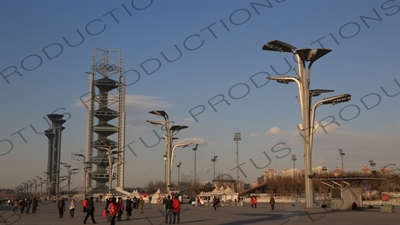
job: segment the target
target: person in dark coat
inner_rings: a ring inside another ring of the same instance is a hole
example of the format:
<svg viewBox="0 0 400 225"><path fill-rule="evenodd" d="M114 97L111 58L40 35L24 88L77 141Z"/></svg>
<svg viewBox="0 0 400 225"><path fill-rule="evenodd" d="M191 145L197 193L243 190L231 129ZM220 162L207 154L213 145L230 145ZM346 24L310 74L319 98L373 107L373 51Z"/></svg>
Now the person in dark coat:
<svg viewBox="0 0 400 225"><path fill-rule="evenodd" d="M63 216L65 209L65 201L63 197L60 197L60 198L57 204L58 209L59 213L59 218L63 218Z"/></svg>
<svg viewBox="0 0 400 225"><path fill-rule="evenodd" d="M270 201L271 202L269 202L271 206L271 210L274 210L275 199L271 196Z"/></svg>
<svg viewBox="0 0 400 225"><path fill-rule="evenodd" d="M90 216L93 224L96 224L96 222L94 218L94 214L95 208L94 204L93 197L90 197L88 201L87 209L86 207L87 212L86 216L83 222L85 225L86 223L86 222L89 216Z"/></svg>
<svg viewBox="0 0 400 225"><path fill-rule="evenodd" d="M165 208L166 212L165 217L165 223L168 224L168 223L170 224L172 223L172 219L173 207L171 197L169 194L167 197L167 200L165 202Z"/></svg>
<svg viewBox="0 0 400 225"><path fill-rule="evenodd" d="M127 218L125 219L130 220L130 217L132 216L131 212L132 214L132 201L130 197L128 197L126 201L126 208L125 206L126 214Z"/></svg>

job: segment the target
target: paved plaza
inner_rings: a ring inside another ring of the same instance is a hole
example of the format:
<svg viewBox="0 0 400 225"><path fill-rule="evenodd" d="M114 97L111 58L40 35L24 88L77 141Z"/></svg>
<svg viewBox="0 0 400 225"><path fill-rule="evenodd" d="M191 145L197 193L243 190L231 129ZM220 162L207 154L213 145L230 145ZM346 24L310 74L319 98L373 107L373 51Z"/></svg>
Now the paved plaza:
<svg viewBox="0 0 400 225"><path fill-rule="evenodd" d="M304 204L297 204L293 206L290 204L275 204L275 211L271 211L270 205L264 203L260 203L257 208L252 208L247 204L242 207L238 206L223 206L214 211L213 207L209 206L198 207L187 204L181 204L181 224L189 224L210 225L214 224L225 225L258 224L285 225L290 224L303 225L307 224L324 225L346 224L355 225L377 224L378 225L396 225L400 224L400 208L396 207L394 213L382 213L378 207L371 209L364 208L362 211L341 210L337 211L321 209L323 208L304 210ZM44 202L40 204L37 214L28 214L13 213L12 206L0 205L0 225L43 225L52 224L68 225L83 224L83 219L86 214L82 212L82 208L79 201L78 203L74 218L70 217L68 208L66 211L63 218L59 219L56 203L48 202ZM145 204L144 213L140 214L138 209L133 210L133 219L128 221L127 220L117 221L116 224L125 225L131 224L150 225L157 225L164 224L164 216L163 205L157 204ZM100 215L106 203L96 203L95 217L97 224L109 224L104 217ZM86 224L92 224L90 217Z"/></svg>

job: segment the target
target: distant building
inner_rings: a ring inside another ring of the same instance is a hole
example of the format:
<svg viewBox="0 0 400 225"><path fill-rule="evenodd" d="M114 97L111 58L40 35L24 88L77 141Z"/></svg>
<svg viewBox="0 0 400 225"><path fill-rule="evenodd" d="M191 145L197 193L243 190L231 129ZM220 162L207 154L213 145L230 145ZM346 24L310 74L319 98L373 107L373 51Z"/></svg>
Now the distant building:
<svg viewBox="0 0 400 225"><path fill-rule="evenodd" d="M277 177L277 173L274 169L270 169L264 172L264 182L268 180L269 179L273 179Z"/></svg>
<svg viewBox="0 0 400 225"><path fill-rule="evenodd" d="M280 177L292 177L290 178L297 177L301 177L302 173L301 170L295 169L296 168L292 169L294 168L290 169L286 169L280 172Z"/></svg>
<svg viewBox="0 0 400 225"><path fill-rule="evenodd" d="M318 166L314 168L312 168L312 172L317 174L318 175L328 174L329 172L328 168L325 166Z"/></svg>
<svg viewBox="0 0 400 225"><path fill-rule="evenodd" d="M362 169L361 168L361 173L366 174L371 174L372 172L368 166L364 165Z"/></svg>
<svg viewBox="0 0 400 225"><path fill-rule="evenodd" d="M340 168L336 167L331 174L334 176L339 176L344 174L342 170Z"/></svg>

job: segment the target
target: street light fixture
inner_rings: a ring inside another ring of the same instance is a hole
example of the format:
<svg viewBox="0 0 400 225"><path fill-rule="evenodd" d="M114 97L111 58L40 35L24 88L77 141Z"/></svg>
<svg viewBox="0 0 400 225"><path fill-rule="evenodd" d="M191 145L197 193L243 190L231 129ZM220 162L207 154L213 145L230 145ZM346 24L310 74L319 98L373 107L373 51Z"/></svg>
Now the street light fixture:
<svg viewBox="0 0 400 225"><path fill-rule="evenodd" d="M179 187L180 179L180 168L182 164L182 162L181 162L177 165L178 171L178 185Z"/></svg>
<svg viewBox="0 0 400 225"><path fill-rule="evenodd" d="M372 169L372 171L374 171L374 167L376 164L376 163L372 161L374 160L369 160L370 165Z"/></svg>
<svg viewBox="0 0 400 225"><path fill-rule="evenodd" d="M313 50L309 48L297 48L294 46L278 40L274 40L264 44L262 49L270 51L287 52L293 53L297 59L298 69L297 78L288 76L274 77L268 76L267 79L271 80L275 80L282 83L296 82L298 86L300 107L301 111L303 132L304 136L304 154L305 158L304 163L306 176L305 177L306 208L312 208L313 199L312 168L312 144L314 129L314 111L318 104L311 108L311 98L325 92L331 92L331 90L326 90L310 91L309 87L310 83L311 68L312 64L320 58L329 53L332 49L321 49L321 48ZM343 101L338 98L336 98L330 102L328 99L320 103L325 104L335 104ZM349 99L350 95L344 97ZM306 67L306 62L309 65Z"/></svg>
<svg viewBox="0 0 400 225"><path fill-rule="evenodd" d="M112 186L113 172L113 168L114 154L118 154L122 152L117 150L112 151L112 147L111 145L107 147L97 147L99 148L107 151L107 156L109 163L109 186L109 193L111 196L112 192ZM103 140L104 141L100 141L103 143L108 142Z"/></svg>
<svg viewBox="0 0 400 225"><path fill-rule="evenodd" d="M240 188L239 179L239 147L238 142L241 141L241 133L238 132L234 134L234 138L233 139L236 143L236 165L237 163L236 172L237 172L236 177L236 192L239 192Z"/></svg>
<svg viewBox="0 0 400 225"><path fill-rule="evenodd" d="M173 136L178 132L183 129L189 128L187 127L189 126L175 125L169 127L169 117L167 113L165 111L161 110L155 110L148 113L159 116L164 118L164 122L161 121L147 120L146 121L154 125L159 125L163 127L165 131L164 136L163 134L165 141L166 139L166 150L167 148L166 155L166 161L167 167L166 174L167 172L166 178L167 176L166 183L166 188L168 193L170 192L171 180L172 161L173 157L172 155L173 147L172 143L174 138Z"/></svg>
<svg viewBox="0 0 400 225"><path fill-rule="evenodd" d="M177 144L172 147L171 163L171 168L172 166L172 165L174 158L174 154L175 148L179 147L184 148L192 144L193 143L180 143L182 144Z"/></svg>
<svg viewBox="0 0 400 225"><path fill-rule="evenodd" d="M196 166L197 168L196 163L196 152L198 148L198 144L195 144L197 145L193 148L194 154L194 180L193 184L195 185L196 181Z"/></svg>
<svg viewBox="0 0 400 225"><path fill-rule="evenodd" d="M340 157L341 155L342 167L342 173L344 173L344 164L343 157L345 154L342 149L339 149Z"/></svg>
<svg viewBox="0 0 400 225"><path fill-rule="evenodd" d="M83 170L84 175L83 176L83 183L84 181L83 190L83 199L87 198L86 197L87 191L87 177L88 179L87 172L88 168L87 167L88 162L86 162L86 156L82 154L74 154L75 156L80 157L82 158Z"/></svg>
<svg viewBox="0 0 400 225"><path fill-rule="evenodd" d="M71 169L71 165L70 165L66 163L60 162L60 164L65 165L63 166L67 168L67 175L65 176L68 183L67 195L68 199L70 197L69 194L70 190L71 178L72 174L76 174L78 172L75 172L80 170L77 168L75 168Z"/></svg>
<svg viewBox="0 0 400 225"><path fill-rule="evenodd" d="M36 176L40 181L40 185L39 183L40 188L39 199L41 199L42 193L43 181L42 177L38 176Z"/></svg>
<svg viewBox="0 0 400 225"><path fill-rule="evenodd" d="M293 178L297 177L295 175L295 161L297 160L296 155L292 155L292 159L291 159L293 162Z"/></svg>
<svg viewBox="0 0 400 225"><path fill-rule="evenodd" d="M212 156L214 157L210 160L213 162L213 182L215 179L215 162L217 161L217 157L219 156Z"/></svg>

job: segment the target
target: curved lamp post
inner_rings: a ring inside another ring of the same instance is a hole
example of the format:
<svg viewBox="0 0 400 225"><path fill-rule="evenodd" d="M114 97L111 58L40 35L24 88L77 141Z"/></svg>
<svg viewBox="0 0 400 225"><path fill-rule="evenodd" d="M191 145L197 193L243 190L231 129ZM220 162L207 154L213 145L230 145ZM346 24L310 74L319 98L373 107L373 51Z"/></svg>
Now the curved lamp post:
<svg viewBox="0 0 400 225"><path fill-rule="evenodd" d="M215 181L215 162L217 161L217 157L219 156L212 156L214 157L210 160L213 162L213 181Z"/></svg>
<svg viewBox="0 0 400 225"><path fill-rule="evenodd" d="M274 40L269 42L268 42L263 46L262 50L282 52L288 52L294 54L297 60L298 70L297 77L285 76L268 76L267 79L271 80L275 80L280 83L288 84L290 82L296 82L298 86L300 107L301 111L304 140L304 154L305 158L304 163L306 176L305 177L306 208L312 208L313 199L312 168L312 144L314 129L314 111L319 104L327 104L340 103L329 98L324 101L319 102L311 109L311 98L326 92L331 92L334 90L325 90L321 89L315 90L310 90L309 86L310 84L311 68L313 63L320 58L329 53L332 49L324 49L320 48L316 49L304 48L297 48L292 45L286 43L278 40ZM346 99L347 102L352 97L348 94L348 98L344 98L342 102Z"/></svg>
<svg viewBox="0 0 400 225"><path fill-rule="evenodd" d="M164 138L166 141L166 149L167 149L166 154L167 160L166 159L167 168L166 183L166 187L168 194L170 191L171 182L172 158L172 154L173 148L172 143L174 138L173 136L178 132L183 129L188 128L188 126L176 125L169 127L169 117L168 115L165 111L161 110L155 110L148 113L153 114L164 118L164 121L145 120L148 122L154 125L159 125L163 127L165 132L164 133Z"/></svg>
<svg viewBox="0 0 400 225"><path fill-rule="evenodd" d="M86 162L86 156L82 154L74 154L75 156L80 157L82 158L83 170L84 175L83 176L83 183L84 181L83 188L83 196L84 200L86 198L87 188L87 180L88 176L87 169L88 171L88 167L87 163L88 164L91 162ZM79 159L78 161L80 161Z"/></svg>
<svg viewBox="0 0 400 225"><path fill-rule="evenodd" d="M182 162L181 162L177 165L178 171L178 185L179 187L180 179L180 168L182 164Z"/></svg>

